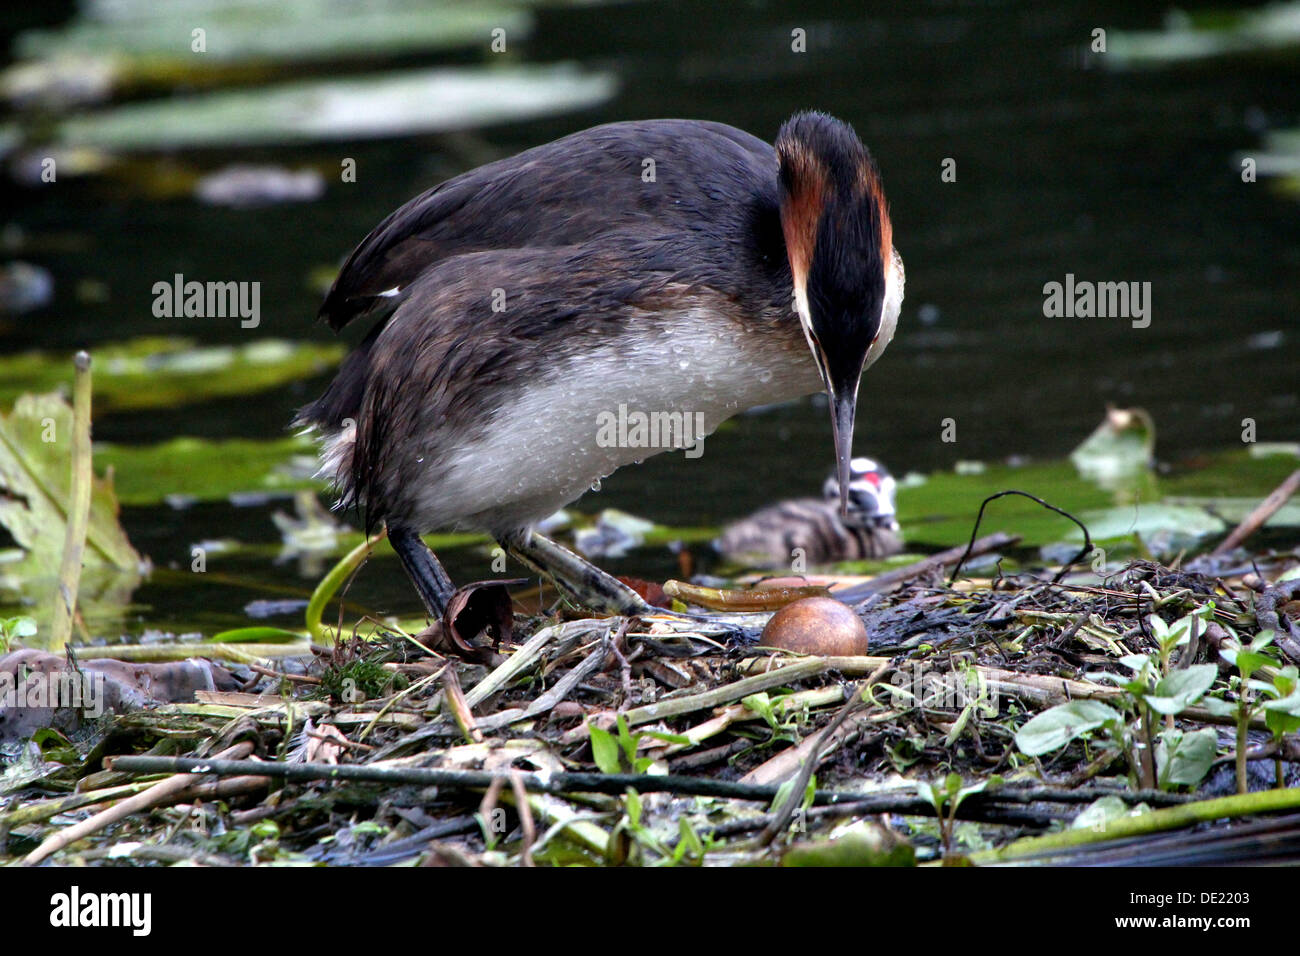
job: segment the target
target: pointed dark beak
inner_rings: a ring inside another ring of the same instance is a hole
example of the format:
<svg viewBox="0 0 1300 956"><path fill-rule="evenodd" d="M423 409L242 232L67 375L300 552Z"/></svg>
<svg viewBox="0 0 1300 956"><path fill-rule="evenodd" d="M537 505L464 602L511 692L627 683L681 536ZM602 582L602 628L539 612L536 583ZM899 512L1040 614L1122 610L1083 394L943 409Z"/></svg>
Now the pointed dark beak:
<svg viewBox="0 0 1300 956"><path fill-rule="evenodd" d="M852 444L856 410L856 405L863 360L859 359L853 374L834 374L826 354L814 337L810 335L810 344L830 400L833 434L836 458L836 476L839 489L841 518L848 520L849 487L851 482Z"/></svg>
<svg viewBox="0 0 1300 956"><path fill-rule="evenodd" d="M829 391L838 482L840 495L841 518L848 519L849 488L851 477L852 446L857 396L857 384L856 379L850 387Z"/></svg>

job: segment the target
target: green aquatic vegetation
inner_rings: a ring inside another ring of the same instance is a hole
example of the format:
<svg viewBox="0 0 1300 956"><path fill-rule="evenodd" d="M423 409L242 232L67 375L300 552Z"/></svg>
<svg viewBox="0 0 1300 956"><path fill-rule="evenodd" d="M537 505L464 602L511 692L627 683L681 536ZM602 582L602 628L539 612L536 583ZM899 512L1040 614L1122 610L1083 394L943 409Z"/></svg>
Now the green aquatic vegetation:
<svg viewBox="0 0 1300 956"><path fill-rule="evenodd" d="M1237 58L1275 54L1300 48L1300 4L1293 2L1265 4L1254 10L1236 10L1214 9L1170 15L1164 30L1111 31L1105 55L1096 58L1099 64L1109 69L1159 69L1199 60Z"/></svg>
<svg viewBox="0 0 1300 956"><path fill-rule="evenodd" d="M632 733L624 715L618 714L615 733L611 733L592 722L588 723L594 762L603 773L614 774L626 772L641 774L647 772L654 763L653 758L637 756L640 741L645 737L672 744L691 744L688 737L656 731L645 730Z"/></svg>
<svg viewBox="0 0 1300 956"><path fill-rule="evenodd" d="M985 497L1013 487L1036 495L1077 516L1088 527L1094 542L1104 547L1110 557L1165 549L1165 544L1181 547L1227 529L1225 518L1251 510L1258 497L1246 508L1246 496L1268 494L1296 468L1296 453L1284 448L1276 454L1254 454L1249 450L1233 450L1208 456L1195 467L1153 479L1137 499L1127 490L1109 489L1082 475L1067 461L1036 462L1020 466L991 465L959 475L956 471L908 477L899 483L898 515L908 546L948 547L969 537L974 514ZM1083 541L1081 532L1067 520L1019 496L1009 496L987 508L980 530L981 534L1003 532L1021 535L1025 548L1063 543L1074 546ZM1300 523L1300 509L1282 510L1269 521L1270 528Z"/></svg>
<svg viewBox="0 0 1300 956"><path fill-rule="evenodd" d="M707 849L685 815L680 818L676 843L671 847L643 821L643 804L641 795L629 787L621 799L622 815L611 832L608 843L623 860L634 856L643 859L648 852L654 865L676 865L684 862L701 860ZM601 772L609 774L628 773L643 774L652 771L654 759L638 755L639 744L644 737L677 744L690 744L690 739L683 736L654 731L631 732L625 716L619 713L613 733L600 727L593 721L588 721L593 761Z"/></svg>
<svg viewBox="0 0 1300 956"><path fill-rule="evenodd" d="M435 133L564 113L594 106L612 97L617 85L612 74L588 72L570 64L412 70L354 78L294 80L249 90L227 90L133 102L90 113L69 114L54 124L52 139L43 148L91 148L115 152L281 145L373 138L400 134Z"/></svg>
<svg viewBox="0 0 1300 956"><path fill-rule="evenodd" d="M28 608L41 634L54 635L53 616L72 502L71 459L73 427L73 410L59 394L21 395L10 414L0 413L0 526L13 540L15 547L4 553L0 562L0 600ZM91 476L89 509L78 589L78 610L91 634L111 630L123 621L130 596L141 580L142 562L118 521L119 508L111 477Z"/></svg>
<svg viewBox="0 0 1300 956"><path fill-rule="evenodd" d="M800 725L807 722L807 710L788 706L790 694L780 694L774 697L765 692L761 692L743 698L741 704L760 717L766 725L770 736L759 747L764 748L769 747L781 742L798 743Z"/></svg>
<svg viewBox="0 0 1300 956"><path fill-rule="evenodd" d="M122 79L189 78L236 63L289 70L310 59L337 62L386 55L393 56L479 43L496 27L508 28L511 36L526 36L531 22L522 3L435 4L433 11L428 0L388 0L379 4L338 5L327 0L286 0L272 4L256 4L241 0L219 0L202 4L202 16L197 16L194 4L159 4L145 0L120 0L111 4L97 4L59 29L28 30L18 36L14 52L23 59L63 60L111 53ZM194 26L203 25L211 45L205 57L194 57L191 45Z"/></svg>
<svg viewBox="0 0 1300 956"><path fill-rule="evenodd" d="M38 631L37 621L28 616L15 616L8 618L0 618L0 655L7 653L14 642L35 636Z"/></svg>
<svg viewBox="0 0 1300 956"><path fill-rule="evenodd" d="M382 662L371 657L360 657L350 660L331 664L322 671L320 688L322 693L332 699L346 703L355 703L381 697L405 685L398 675L384 667Z"/></svg>
<svg viewBox="0 0 1300 956"><path fill-rule="evenodd" d="M62 531L69 512L71 488L70 454L73 431L73 411L59 394L22 395L9 415L0 415L0 524L39 567L57 570L63 549ZM85 564L92 566L105 566L133 572L141 562L118 522L118 502L111 477L97 478L92 483L91 508L86 539ZM5 565L6 574L14 573L13 565Z"/></svg>
<svg viewBox="0 0 1300 956"><path fill-rule="evenodd" d="M1280 788L1284 786L1280 747L1284 735L1300 730L1300 669L1290 664L1284 666L1273 645L1275 635L1272 630L1261 631L1244 647L1235 632L1225 627L1232 639L1221 651L1221 655L1237 669L1230 683L1238 696L1235 708L1227 702L1216 702L1216 712L1236 715L1236 776L1238 793L1247 793L1248 731L1252 718L1262 712L1278 755L1275 759L1275 785Z"/></svg>
<svg viewBox="0 0 1300 956"><path fill-rule="evenodd" d="M1185 732L1175 727L1171 719L1201 701L1213 685L1218 671L1213 663L1174 669L1170 664L1172 650L1189 643L1194 628L1204 628L1214 610L1213 602L1208 602L1169 626L1155 614L1147 620L1158 647L1156 653L1127 655L1118 662L1129 674L1106 673L1093 675L1094 679L1115 684L1124 692L1117 700L1120 710L1098 700L1075 700L1046 709L1025 723L1015 734L1016 746L1027 756L1040 756L1100 732L1103 751L1127 757L1131 784L1166 789L1200 784L1216 757L1217 739L1211 728ZM1157 736L1155 730L1156 715L1167 717L1166 729Z"/></svg>
<svg viewBox="0 0 1300 956"><path fill-rule="evenodd" d="M124 342L100 344L95 350L94 402L96 415L120 411L178 407L186 404L257 393L333 369L344 353L342 344L299 342L268 338L241 345L198 345L194 340L181 337L141 337ZM25 393L52 390L67 386L67 354L34 351L0 357L0 405Z"/></svg>
<svg viewBox="0 0 1300 956"><path fill-rule="evenodd" d="M100 444L96 446L96 459L113 468L120 502L133 506L147 506L173 502L219 501L241 493L283 494L294 491L325 488L324 482L313 478L315 446L306 436L264 440L232 439L215 441L183 437L152 445Z"/></svg>
<svg viewBox="0 0 1300 956"><path fill-rule="evenodd" d="M995 789L1003 784L1003 779L997 774L987 779L964 787L961 776L956 773L949 773L940 784L933 784L923 781L917 783L917 793L934 808L946 857L951 854L957 811L966 798L990 788Z"/></svg>

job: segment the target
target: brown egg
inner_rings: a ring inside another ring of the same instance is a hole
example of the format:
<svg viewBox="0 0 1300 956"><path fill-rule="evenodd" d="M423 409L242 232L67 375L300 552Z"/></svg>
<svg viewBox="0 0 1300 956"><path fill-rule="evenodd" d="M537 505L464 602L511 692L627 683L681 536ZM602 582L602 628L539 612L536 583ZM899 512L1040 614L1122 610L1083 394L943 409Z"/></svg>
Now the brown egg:
<svg viewBox="0 0 1300 956"><path fill-rule="evenodd" d="M812 597L793 602L776 612L767 623L758 642L761 646L778 648L799 653L823 656L855 656L868 654L869 637L863 622L853 610L837 600L821 597Z"/></svg>

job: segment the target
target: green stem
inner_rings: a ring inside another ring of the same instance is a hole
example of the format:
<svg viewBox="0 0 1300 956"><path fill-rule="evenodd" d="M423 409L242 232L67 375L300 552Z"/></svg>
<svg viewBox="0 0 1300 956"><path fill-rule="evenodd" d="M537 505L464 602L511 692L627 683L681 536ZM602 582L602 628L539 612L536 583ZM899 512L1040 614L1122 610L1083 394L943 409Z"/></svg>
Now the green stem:
<svg viewBox="0 0 1300 956"><path fill-rule="evenodd" d="M253 643L225 644L221 643L150 644L146 645L99 645L78 647L77 654L78 660L105 659L133 662L160 662L179 661L197 657L241 663L256 663L266 667L276 658L311 655L311 646L306 640L294 643L263 644Z"/></svg>
<svg viewBox="0 0 1300 956"><path fill-rule="evenodd" d="M1142 704L1142 724L1144 740L1144 746L1142 754L1142 765L1143 785L1144 789L1156 789L1156 776L1154 762L1154 753L1151 712L1150 708Z"/></svg>
<svg viewBox="0 0 1300 956"><path fill-rule="evenodd" d="M1300 788L1277 789L1188 803L1147 812L1135 817L1123 817L1107 822L1102 830L1072 829L1048 835L1018 840L999 849L976 853L971 857L972 863L981 864L1009 861L1095 843L1146 835L1215 820L1300 808Z"/></svg>
<svg viewBox="0 0 1300 956"><path fill-rule="evenodd" d="M322 625L322 617L325 608L345 581L369 555L374 544L384 536L386 532L382 532L377 536L364 540L338 562L318 585L311 597L305 613L306 626L313 641L332 643Z"/></svg>
<svg viewBox="0 0 1300 956"><path fill-rule="evenodd" d="M62 649L71 638L85 547L91 496L91 389L90 356L83 350L75 355L73 430L70 439L71 478L65 538L53 619L51 649Z"/></svg>
<svg viewBox="0 0 1300 956"><path fill-rule="evenodd" d="M1247 702L1243 701L1239 704L1239 716L1236 734L1236 777L1238 794L1244 794L1248 793L1247 768L1247 733L1249 725L1249 711Z"/></svg>

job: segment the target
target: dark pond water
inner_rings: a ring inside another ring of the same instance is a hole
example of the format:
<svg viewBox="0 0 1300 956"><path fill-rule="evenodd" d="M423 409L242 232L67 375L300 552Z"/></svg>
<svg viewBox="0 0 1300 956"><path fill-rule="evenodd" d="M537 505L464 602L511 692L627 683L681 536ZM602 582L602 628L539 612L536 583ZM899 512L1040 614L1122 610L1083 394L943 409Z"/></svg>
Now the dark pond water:
<svg viewBox="0 0 1300 956"><path fill-rule="evenodd" d="M185 334L206 342L244 342L250 334L325 341L331 334L312 321L320 297L309 276L336 263L388 211L435 182L493 155L504 155L590 125L625 118L684 116L725 121L770 139L784 116L814 106L849 120L876 154L891 202L896 243L907 263L907 299L895 342L864 381L857 444L901 472L949 468L956 460L1060 457L1095 426L1107 402L1146 407L1159 425L1159 457L1176 463L1202 451L1239 446L1242 418L1254 418L1262 440L1300 439L1300 375L1294 358L1300 308L1300 224L1296 206L1263 183L1243 184L1237 155L1257 148L1266 129L1297 125L1297 58L1236 58L1137 73L1084 67L1077 52L1093 29L1159 28L1163 10L1125 4L916 2L896 4L670 2L537 8L535 30L514 57L540 63L570 60L619 76L619 94L598 107L539 120L486 127L458 137L425 136L178 155L176 160L215 168L233 161L336 166L341 155L357 158L358 183L330 182L317 202L241 210L206 207L187 197L157 199L138 186L90 177L53 191L9 190L3 221L42 241L26 256L54 274L57 297L47 310L0 324L0 350L70 349L147 334ZM672 525L713 525L772 499L815 489L830 463L830 430L824 408L807 402L742 417L738 426L713 437L701 461L664 456L611 477L580 508L618 507ZM157 412L108 414L95 421L97 440L142 444L178 436L270 438L283 434L293 411L324 386L324 377L252 396ZM259 556L222 565L235 584L210 580L184 589L156 580L136 593L141 608L131 627L212 628L242 623L246 600L308 591L315 581ZM190 543L212 537L278 542L267 508L209 504L186 510L128 509L123 517L135 544L159 565L186 562ZM253 334L228 322L153 318L151 286L177 272L196 277L261 281L262 324ZM1151 325L1139 329L1123 318L1045 318L1043 286L1069 274L1085 280L1150 282ZM380 563L358 585L369 608L413 612L417 604L393 564ZM57 8L6 13L8 30L72 15ZM671 571L671 558L655 553L613 565L649 575ZM480 53L460 52L403 59L403 65L480 61ZM88 305L67 292L85 279L105 284L107 297ZM448 554L453 574L483 576L480 556ZM808 29L808 53L787 53L793 27ZM957 443L940 441L945 418L956 419ZM940 181L944 158L956 160L957 182Z"/></svg>

